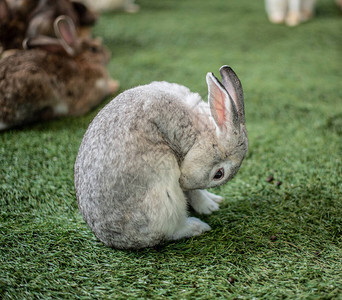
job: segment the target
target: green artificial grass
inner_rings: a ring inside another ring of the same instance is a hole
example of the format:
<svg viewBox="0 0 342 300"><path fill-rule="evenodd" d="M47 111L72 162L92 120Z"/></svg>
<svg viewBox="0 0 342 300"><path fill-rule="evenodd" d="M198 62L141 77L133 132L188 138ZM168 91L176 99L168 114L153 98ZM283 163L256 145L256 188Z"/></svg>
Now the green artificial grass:
<svg viewBox="0 0 342 300"><path fill-rule="evenodd" d="M210 70L217 75L220 65L229 64L240 77L245 91L246 122L249 135L249 152L236 178L213 191L225 197L219 212L200 218L210 224L212 231L197 237L139 251L123 251L107 248L98 242L79 214L73 184L73 166L82 137L89 123L109 98L94 111L81 118L68 118L0 133L0 299L131 299L136 298L169 299L342 299L342 166L341 162L342 152L342 38L341 34L342 16L332 0L318 0L316 18L295 28L268 23L262 1L178 0L140 0L141 10L138 14L108 13L103 15L94 29L94 34L100 36L113 53L108 68L112 76L121 81L121 91L137 85L159 80L181 83L207 97L205 74ZM274 182L266 182L268 175L273 175Z"/></svg>

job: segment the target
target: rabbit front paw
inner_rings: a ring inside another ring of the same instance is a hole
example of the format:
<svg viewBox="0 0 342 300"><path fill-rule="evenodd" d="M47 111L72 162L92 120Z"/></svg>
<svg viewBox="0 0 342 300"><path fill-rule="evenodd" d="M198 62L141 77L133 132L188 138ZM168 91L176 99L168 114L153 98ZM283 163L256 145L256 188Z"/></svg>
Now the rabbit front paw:
<svg viewBox="0 0 342 300"><path fill-rule="evenodd" d="M209 198L217 203L221 203L222 202L224 198L220 196L209 192L205 190L203 190Z"/></svg>
<svg viewBox="0 0 342 300"><path fill-rule="evenodd" d="M185 224L181 227L172 235L171 240L178 240L178 239L201 235L204 232L211 230L211 227L206 223L197 218L193 217L189 217L188 219L187 217Z"/></svg>
<svg viewBox="0 0 342 300"><path fill-rule="evenodd" d="M190 204L197 213L204 214L208 215L215 211L219 210L219 204L224 199L220 196L218 196L205 190L193 190L195 191L191 191L187 192L188 200Z"/></svg>

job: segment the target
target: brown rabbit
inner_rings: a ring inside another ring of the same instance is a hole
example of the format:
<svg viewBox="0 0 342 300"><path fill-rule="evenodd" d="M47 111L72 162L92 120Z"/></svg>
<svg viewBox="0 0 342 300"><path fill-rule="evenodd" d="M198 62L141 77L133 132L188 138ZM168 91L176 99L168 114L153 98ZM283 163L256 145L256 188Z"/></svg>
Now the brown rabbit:
<svg viewBox="0 0 342 300"><path fill-rule="evenodd" d="M81 3L77 2L73 2L69 0L40 0L34 11L30 14L30 19L26 33L26 37L36 36L39 34L45 35L54 36L54 32L53 25L54 21L58 16L62 15L66 15L70 17L76 26L76 28L80 30L79 34L82 35L84 29L95 24L98 16L95 13L90 11L86 6Z"/></svg>
<svg viewBox="0 0 342 300"><path fill-rule="evenodd" d="M111 79L105 67L110 57L109 51L105 48L99 40L77 39L75 26L70 18L66 16L59 16L54 23L55 33L58 38L53 38L45 36L39 36L35 38L30 38L24 41L25 47L30 50L20 50L0 61L0 130L40 120L46 120L68 115L82 115L101 102L103 98L118 91L118 81Z"/></svg>
<svg viewBox="0 0 342 300"><path fill-rule="evenodd" d="M47 35L54 36L54 32L53 25L56 18L61 15L66 15L70 17L77 27L79 36L90 36L89 28L96 22L98 15L90 10L84 5L78 2L73 2L69 0L38 0L0 0L0 44L4 50L13 49L22 49L22 43L25 37L34 37L38 35Z"/></svg>

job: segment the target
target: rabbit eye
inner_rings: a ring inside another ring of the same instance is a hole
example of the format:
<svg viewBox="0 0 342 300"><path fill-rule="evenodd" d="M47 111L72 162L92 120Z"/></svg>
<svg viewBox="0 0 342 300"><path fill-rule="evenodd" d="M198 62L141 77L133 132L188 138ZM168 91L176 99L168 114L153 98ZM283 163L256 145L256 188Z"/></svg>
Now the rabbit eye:
<svg viewBox="0 0 342 300"><path fill-rule="evenodd" d="M96 53L98 52L98 48L95 46L91 46L90 48L91 52Z"/></svg>
<svg viewBox="0 0 342 300"><path fill-rule="evenodd" d="M213 178L215 180L219 180L223 178L224 176L224 169L222 168L220 168L216 173Z"/></svg>

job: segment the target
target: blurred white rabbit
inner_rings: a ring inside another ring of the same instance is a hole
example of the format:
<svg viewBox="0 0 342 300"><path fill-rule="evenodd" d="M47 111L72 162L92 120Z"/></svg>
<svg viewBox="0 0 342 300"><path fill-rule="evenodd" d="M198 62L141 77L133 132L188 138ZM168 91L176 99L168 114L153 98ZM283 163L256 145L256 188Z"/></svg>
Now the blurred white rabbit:
<svg viewBox="0 0 342 300"><path fill-rule="evenodd" d="M316 0L265 0L266 7L266 11L268 15L269 20L273 23L281 23L285 22L289 26L296 26L303 22L304 22L310 19L314 16L314 12Z"/></svg>
<svg viewBox="0 0 342 300"><path fill-rule="evenodd" d="M135 4L135 0L95 0L97 1L89 0L78 0L78 1L83 3L84 4L88 7L96 11L101 12L117 10L123 10L130 13L134 13L138 12L140 8L139 5Z"/></svg>

